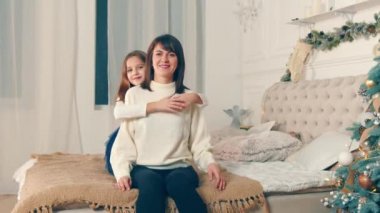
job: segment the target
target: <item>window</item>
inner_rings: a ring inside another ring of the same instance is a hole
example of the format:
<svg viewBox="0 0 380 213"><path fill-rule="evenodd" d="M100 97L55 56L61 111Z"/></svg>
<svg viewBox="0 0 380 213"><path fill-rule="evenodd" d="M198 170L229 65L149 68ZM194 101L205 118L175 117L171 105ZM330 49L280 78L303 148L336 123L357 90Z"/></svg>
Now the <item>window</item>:
<svg viewBox="0 0 380 213"><path fill-rule="evenodd" d="M107 30L108 26L107 22L108 0L96 0L96 33L95 66L95 105L107 105L109 101L108 98L108 39Z"/></svg>

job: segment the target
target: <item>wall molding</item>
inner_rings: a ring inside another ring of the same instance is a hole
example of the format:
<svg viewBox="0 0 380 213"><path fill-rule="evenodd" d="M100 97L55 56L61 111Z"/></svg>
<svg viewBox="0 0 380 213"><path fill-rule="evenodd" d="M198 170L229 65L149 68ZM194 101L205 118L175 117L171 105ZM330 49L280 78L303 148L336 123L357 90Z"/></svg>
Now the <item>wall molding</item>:
<svg viewBox="0 0 380 213"><path fill-rule="evenodd" d="M320 60L315 62L313 61L317 55L313 56L312 57L309 62L305 65L306 70L311 68L314 69L329 68L338 66L342 66L350 64L356 64L367 63L373 61L373 55L371 54L363 54L361 55L350 56L331 59Z"/></svg>
<svg viewBox="0 0 380 213"><path fill-rule="evenodd" d="M270 68L265 69L255 68L254 71L242 71L241 75L242 77L254 75L266 75L271 76L276 73L279 72L284 73L286 69L285 65L283 66L278 66Z"/></svg>
<svg viewBox="0 0 380 213"><path fill-rule="evenodd" d="M361 54L363 55L350 56L338 58L321 60L317 61L312 61L316 58L311 58L309 62L310 63L307 63L305 67L306 71L310 69L323 69L336 67L341 66L356 64L360 64L369 63L373 61L373 57L372 54ZM269 68L265 69L255 68L253 71L249 70L243 70L241 74L242 77L253 75L261 74L272 75L278 72L285 72L286 68L285 66L276 66ZM254 63L246 63L247 68L250 65L254 65Z"/></svg>

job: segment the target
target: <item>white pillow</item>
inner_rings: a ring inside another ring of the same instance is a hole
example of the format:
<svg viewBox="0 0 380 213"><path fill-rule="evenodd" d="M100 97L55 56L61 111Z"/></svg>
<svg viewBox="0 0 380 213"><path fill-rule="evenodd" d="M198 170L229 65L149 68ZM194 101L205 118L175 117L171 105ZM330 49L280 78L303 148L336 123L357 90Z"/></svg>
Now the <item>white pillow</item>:
<svg viewBox="0 0 380 213"><path fill-rule="evenodd" d="M325 169L329 167L338 161L338 157L340 153L348 150L348 145L350 144L351 140L350 136L339 132L330 131L324 133L312 141L308 144L304 146L299 150L288 157L285 161L291 162L301 166L309 170L313 170L320 171ZM360 143L353 141L351 146L350 151L357 149Z"/></svg>

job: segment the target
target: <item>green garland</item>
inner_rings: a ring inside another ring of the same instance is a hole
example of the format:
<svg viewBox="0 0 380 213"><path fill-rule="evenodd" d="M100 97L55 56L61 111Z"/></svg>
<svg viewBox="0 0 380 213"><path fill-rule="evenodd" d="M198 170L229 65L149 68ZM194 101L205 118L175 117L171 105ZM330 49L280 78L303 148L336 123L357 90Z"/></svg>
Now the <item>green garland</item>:
<svg viewBox="0 0 380 213"><path fill-rule="evenodd" d="M375 22L371 23L367 23L363 22L358 23L349 21L344 25L339 28L335 28L333 32L328 32L313 30L303 39L301 41L311 45L313 49L321 50L323 51L330 50L336 47L341 43L349 41L350 43L356 39L363 37L367 39L372 36L373 37L377 36L380 31L380 12L374 14ZM291 77L288 69L285 74L281 77L281 81L291 81Z"/></svg>

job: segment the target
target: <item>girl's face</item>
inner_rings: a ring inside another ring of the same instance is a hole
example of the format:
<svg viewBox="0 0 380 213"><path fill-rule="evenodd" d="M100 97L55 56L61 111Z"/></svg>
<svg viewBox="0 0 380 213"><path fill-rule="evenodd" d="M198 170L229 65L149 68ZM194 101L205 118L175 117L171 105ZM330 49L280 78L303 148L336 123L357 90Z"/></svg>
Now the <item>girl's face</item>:
<svg viewBox="0 0 380 213"><path fill-rule="evenodd" d="M145 77L145 64L139 57L135 56L134 56L126 60L127 73L127 77L130 83L136 86L137 85L139 85L144 81Z"/></svg>
<svg viewBox="0 0 380 213"><path fill-rule="evenodd" d="M168 83L173 81L173 75L176 69L178 64L178 60L177 56L174 52L170 52L164 49L162 45L159 42L154 48L153 50L152 63L154 70L154 80L160 82L164 83Z"/></svg>

